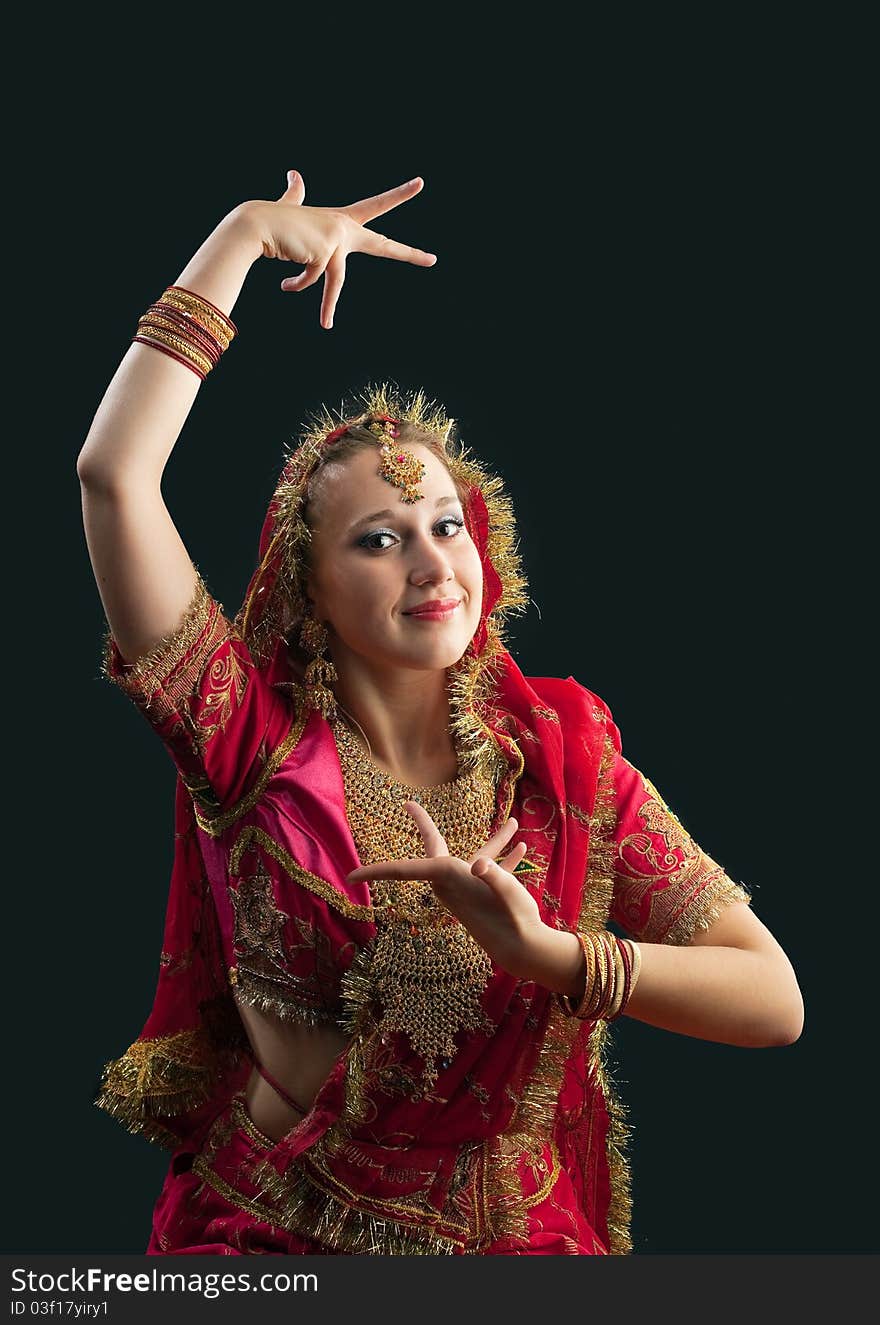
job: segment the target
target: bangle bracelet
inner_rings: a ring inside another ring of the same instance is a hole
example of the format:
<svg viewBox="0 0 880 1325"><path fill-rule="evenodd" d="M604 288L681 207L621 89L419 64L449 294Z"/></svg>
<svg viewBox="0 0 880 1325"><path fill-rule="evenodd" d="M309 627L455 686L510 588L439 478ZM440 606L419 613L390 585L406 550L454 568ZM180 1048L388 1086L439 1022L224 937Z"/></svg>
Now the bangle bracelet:
<svg viewBox="0 0 880 1325"><path fill-rule="evenodd" d="M566 1016L591 1021L602 1019L610 1022L619 1018L626 1008L638 982L641 966L641 955L639 945L633 940L619 938L606 930L575 933L583 950L585 962L585 991L576 1007L569 996L561 993L556 996Z"/></svg>
<svg viewBox="0 0 880 1325"><path fill-rule="evenodd" d="M139 320L133 341L149 345L190 368L202 381L215 366L237 333L237 327L220 309L204 298L179 286L170 286Z"/></svg>

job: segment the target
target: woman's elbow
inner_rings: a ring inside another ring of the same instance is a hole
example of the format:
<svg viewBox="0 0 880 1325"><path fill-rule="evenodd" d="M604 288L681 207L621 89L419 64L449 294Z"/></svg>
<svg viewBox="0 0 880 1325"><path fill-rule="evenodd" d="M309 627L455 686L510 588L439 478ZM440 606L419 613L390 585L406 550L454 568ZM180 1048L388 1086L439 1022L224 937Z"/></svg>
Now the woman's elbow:
<svg viewBox="0 0 880 1325"><path fill-rule="evenodd" d="M786 1015L779 1018L777 1033L771 1043L777 1047L794 1044L801 1036L804 1026L804 1007L802 997L798 994L797 1002L787 1011Z"/></svg>

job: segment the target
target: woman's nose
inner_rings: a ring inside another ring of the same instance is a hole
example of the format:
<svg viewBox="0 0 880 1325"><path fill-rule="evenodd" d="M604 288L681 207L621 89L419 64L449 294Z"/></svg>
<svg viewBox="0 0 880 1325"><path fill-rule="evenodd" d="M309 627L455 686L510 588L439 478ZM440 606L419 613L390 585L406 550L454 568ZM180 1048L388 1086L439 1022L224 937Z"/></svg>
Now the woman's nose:
<svg viewBox="0 0 880 1325"><path fill-rule="evenodd" d="M413 554L413 563L410 576L414 583L420 583L427 579L442 581L453 577L452 562L448 551L434 539L423 543L420 542Z"/></svg>

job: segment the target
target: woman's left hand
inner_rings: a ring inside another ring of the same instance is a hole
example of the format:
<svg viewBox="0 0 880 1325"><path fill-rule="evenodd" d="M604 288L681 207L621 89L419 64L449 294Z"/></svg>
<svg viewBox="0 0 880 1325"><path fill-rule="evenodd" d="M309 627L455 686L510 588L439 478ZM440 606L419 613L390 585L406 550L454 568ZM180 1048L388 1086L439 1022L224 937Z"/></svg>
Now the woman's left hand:
<svg viewBox="0 0 880 1325"><path fill-rule="evenodd" d="M358 868L347 875L349 882L373 879L429 880L437 897L462 923L498 966L519 978L530 979L534 964L530 957L544 927L537 903L511 871L525 856L526 844L519 842L498 862L494 859L508 844L518 829L517 819L511 818L467 861L449 854L446 842L430 815L417 801L406 801L405 807L414 819L424 842L427 857L380 862Z"/></svg>

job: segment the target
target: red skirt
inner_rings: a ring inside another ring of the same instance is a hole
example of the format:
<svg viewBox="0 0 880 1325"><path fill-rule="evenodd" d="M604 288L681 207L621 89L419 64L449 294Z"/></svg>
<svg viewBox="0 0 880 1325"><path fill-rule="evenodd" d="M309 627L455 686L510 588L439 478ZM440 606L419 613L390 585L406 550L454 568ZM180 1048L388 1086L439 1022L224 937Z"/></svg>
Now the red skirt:
<svg viewBox="0 0 880 1325"><path fill-rule="evenodd" d="M326 1255L345 1254L320 1242L282 1229L272 1222L273 1212L249 1176L249 1169L276 1144L257 1129L247 1111L243 1094L237 1094L213 1123L198 1154L184 1148L174 1152L154 1213L147 1255ZM609 1252L579 1210L570 1178L562 1169L546 1199L530 1208L527 1240L501 1238L481 1247L456 1246L451 1254L545 1255L605 1255Z"/></svg>

